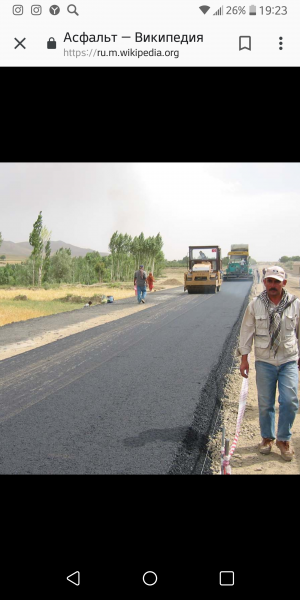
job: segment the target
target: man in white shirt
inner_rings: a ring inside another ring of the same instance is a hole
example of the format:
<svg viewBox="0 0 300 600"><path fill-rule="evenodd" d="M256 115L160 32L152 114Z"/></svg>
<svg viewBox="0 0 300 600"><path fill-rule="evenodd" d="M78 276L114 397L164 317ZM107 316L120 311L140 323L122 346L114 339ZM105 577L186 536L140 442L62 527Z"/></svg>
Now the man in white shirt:
<svg viewBox="0 0 300 600"><path fill-rule="evenodd" d="M278 266L272 266L267 269L264 275L265 290L248 305L242 322L238 352L241 356L240 374L244 377L248 377L249 368L248 355L254 342L257 391L258 391L259 418L262 441L260 445L260 452L265 455L270 453L275 437L275 396L277 383L279 392L279 414L276 444L279 449L284 460L292 460L294 453L290 443L292 425L298 410L298 369L300 368L299 335L300 300L295 296L286 292L284 288L287 282L284 270Z"/></svg>

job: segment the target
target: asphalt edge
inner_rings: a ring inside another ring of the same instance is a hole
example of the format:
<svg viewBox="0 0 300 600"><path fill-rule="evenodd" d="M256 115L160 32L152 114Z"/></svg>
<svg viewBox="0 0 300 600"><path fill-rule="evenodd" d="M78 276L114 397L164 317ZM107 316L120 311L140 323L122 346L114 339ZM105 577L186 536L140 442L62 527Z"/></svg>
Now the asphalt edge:
<svg viewBox="0 0 300 600"><path fill-rule="evenodd" d="M182 441L180 442L171 466L167 474L173 475L180 474L201 475L199 474L212 475L212 462L207 447L211 433L223 427L223 420L222 401L226 384L226 376L228 375L233 363L236 359L236 348L241 324L244 314L249 302L249 297L253 290L253 286L251 286L245 298L237 319L225 340L218 362L213 367L201 392L193 417L191 425L188 428Z"/></svg>

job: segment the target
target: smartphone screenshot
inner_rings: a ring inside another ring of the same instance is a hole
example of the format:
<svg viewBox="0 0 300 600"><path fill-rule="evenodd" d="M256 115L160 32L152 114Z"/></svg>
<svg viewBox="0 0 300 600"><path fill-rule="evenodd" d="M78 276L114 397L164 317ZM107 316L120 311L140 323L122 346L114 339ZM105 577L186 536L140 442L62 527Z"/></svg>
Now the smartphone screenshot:
<svg viewBox="0 0 300 600"><path fill-rule="evenodd" d="M66 0L58 0L58 4L43 0L37 3L32 0L5 0L0 6L0 66L102 66L140 67L191 66L300 66L300 39L299 35L300 3L289 0L281 3L261 1L254 4L247 2L232 2L222 3L216 0L204 4L199 0L126 0L74 0L74 4Z"/></svg>
<svg viewBox="0 0 300 600"><path fill-rule="evenodd" d="M170 252L170 260L181 260L189 245L219 243L217 232L232 226L237 235L223 244L225 254L235 242L248 241L248 231L255 239L257 222L262 227L261 244L266 246L264 231L277 240L292 240L291 228L282 224L282 212L296 231L297 209L293 172L286 181L280 166L273 173L279 203L273 203L263 176L265 164L257 174L261 193L255 214L251 199L253 176L243 190L243 162L282 162L282 153L290 151L290 162L297 160L288 136L295 138L296 94L290 93L298 78L289 67L300 67L300 2L296 0L271 1L169 0L6 0L0 1L0 63L5 103L2 113L10 133L2 138L0 229L0 273L16 307L22 309L32 300L18 299L9 265L11 249L5 242L27 244L41 210L45 224L58 241L80 245L62 232L62 208L67 202L70 234L79 228L87 234L83 246L92 253L110 254L102 244L102 226L125 235L134 218L139 223L133 237L144 231L146 239L159 233L164 213L167 231L176 239L188 238L181 255ZM127 335L130 320L136 318L128 312L122 333L129 348L119 346L114 320L103 323L105 339L93 353L88 331L75 330L80 337L80 360L76 363L74 345L66 349L67 366L58 359L67 340L57 337L50 361L43 346L32 349L38 368L27 367L25 353L3 359L1 383L19 387L14 396L3 393L4 410L15 411L14 421L2 421L0 449L0 471L7 504L2 583L15 592L31 591L31 597L55 596L92 598L99 596L140 598L185 596L238 597L246 591L286 592L286 582L296 582L296 573L283 558L283 566L275 574L269 556L277 547L261 541L265 527L265 503L279 496L262 492L263 483L271 488L270 478L259 479L255 496L252 477L239 479L198 478L207 465L207 453L194 477L168 477L160 468L162 452L170 452L181 438L182 426L175 421L173 405L165 427L153 415L162 389L161 415L167 415L163 402L178 393L188 373L196 400L201 379L195 366L198 354L189 346L181 361L171 358L179 351L176 343L155 347L153 371ZM193 162L202 161L242 162L237 176L218 175L213 193L209 191L213 176L202 177L202 189L198 193L193 177ZM139 333L145 331L144 353L150 353L148 308L138 304L131 271L132 305L141 312ZM129 353L136 384L154 374L154 388L147 404L128 380ZM156 337L160 332L159 320L170 307L168 288L152 292L161 313L154 319ZM97 285L104 267L100 259L94 282L92 266L77 257L85 269L82 286ZM104 309L109 317L118 306L114 287L112 302L89 306L82 302L82 315ZM5 219L11 213L18 224L30 220L26 231L14 236L7 231ZM122 462L139 452L152 476L140 473L134 458L132 472ZM140 419L139 411L121 414L133 397L149 413L149 423ZM209 330L206 321L190 321L183 336ZM171 395L161 366L166 355L170 357L170 373L175 383ZM49 414L47 401L37 418L39 397L46 386L53 397ZM98 419L93 385L101 387L105 409ZM187 471L197 441L188 436L188 452L180 455ZM73 458L68 448L77 435L78 473L72 472ZM93 466L100 447L113 470ZM96 214L91 198L98 198L108 188L105 207ZM118 457L109 430L115 418L120 444ZM300 254L300 249L284 249L269 259ZM30 404L25 421L17 409L24 399ZM70 394L58 382L74 376ZM58 244L57 252L70 265L70 255ZM136 179L130 164L141 161L141 171ZM102 359L106 366L101 375L93 362ZM15 209L10 196L11 187L21 204ZM31 268L28 289L40 272ZM97 247L91 238L92 225L97 225ZM169 335L176 335L176 321L170 319ZM221 333L226 339L229 325L223 318ZM136 421L142 431L124 433ZM215 322L208 335L221 338ZM179 175L188 154L185 181ZM164 207L163 198L172 192L170 207ZM194 222L199 225L194 237L188 235ZM172 214L178 214L178 226L172 229ZM221 293L213 296L224 312ZM162 175L175 164L168 182ZM108 392L108 383L115 386L112 402ZM26 267L19 267L21 282L26 277ZM261 530L255 532L255 510ZM184 299L198 300L186 290ZM1 345L14 342L3 335ZM52 206L53 223L46 214ZM97 181L92 175L100 163ZM105 434L94 437L101 426ZM94 469L86 472L88 459ZM58 378L51 361L60 369ZM32 447L39 466L32 460ZM26 260L18 253L18 264ZM29 210L36 197L33 215ZM80 175L86 160L87 171ZM87 384L79 383L82 374Z"/></svg>

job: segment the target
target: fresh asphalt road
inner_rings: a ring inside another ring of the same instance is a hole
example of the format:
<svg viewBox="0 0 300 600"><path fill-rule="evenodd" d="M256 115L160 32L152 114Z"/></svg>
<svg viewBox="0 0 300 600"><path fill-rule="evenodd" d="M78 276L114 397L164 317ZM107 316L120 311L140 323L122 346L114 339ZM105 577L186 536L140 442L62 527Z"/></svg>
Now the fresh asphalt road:
<svg viewBox="0 0 300 600"><path fill-rule="evenodd" d="M124 318L99 326L5 360L0 363L0 474L165 474L170 472L178 449L190 426L204 386L217 364L229 334L240 315L252 282L224 282L220 293L192 295L183 292L182 287L157 292L155 299L158 304ZM148 295L147 302L152 303L154 295ZM135 303L137 299L133 298L125 301ZM233 357L228 356L229 367Z"/></svg>

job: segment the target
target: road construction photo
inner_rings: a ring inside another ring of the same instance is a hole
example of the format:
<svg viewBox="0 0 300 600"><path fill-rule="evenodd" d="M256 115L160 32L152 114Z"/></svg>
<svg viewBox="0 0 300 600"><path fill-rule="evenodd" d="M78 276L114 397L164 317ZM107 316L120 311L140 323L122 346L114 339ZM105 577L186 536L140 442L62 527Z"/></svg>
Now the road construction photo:
<svg viewBox="0 0 300 600"><path fill-rule="evenodd" d="M298 230L300 167L295 163L23 163L2 163L1 169L0 294L0 473L14 475L246 475L299 474L300 455L299 382L300 252ZM284 203L291 210L282 212L279 223L276 207Z"/></svg>

